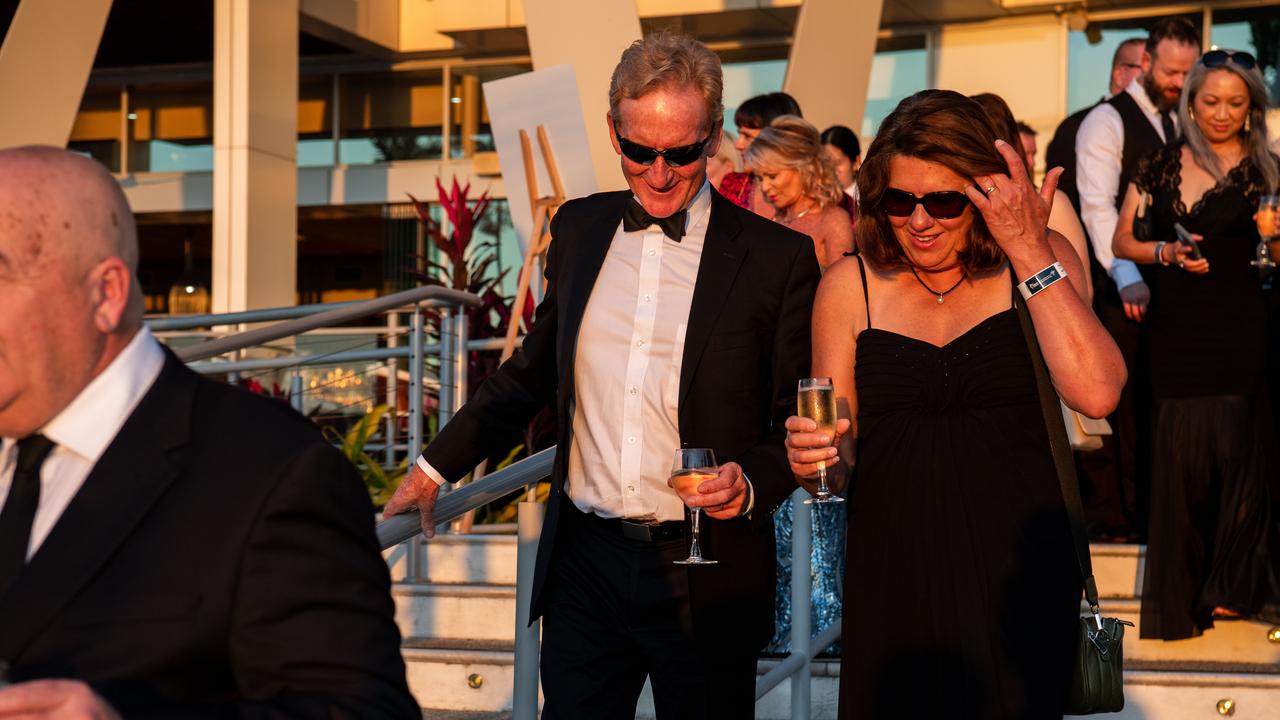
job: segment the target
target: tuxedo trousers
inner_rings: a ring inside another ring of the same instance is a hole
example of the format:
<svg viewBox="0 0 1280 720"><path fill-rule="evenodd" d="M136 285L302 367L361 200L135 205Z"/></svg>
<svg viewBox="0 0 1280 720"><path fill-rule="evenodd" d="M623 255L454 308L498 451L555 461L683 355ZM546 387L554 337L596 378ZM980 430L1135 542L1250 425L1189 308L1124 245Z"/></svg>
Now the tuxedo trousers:
<svg viewBox="0 0 1280 720"><path fill-rule="evenodd" d="M673 564L688 555L688 541L682 537L657 541L642 541L623 537L617 528L564 502L545 594L541 667L545 703L542 720L633 720L646 677L650 680L657 719L753 718L757 654L738 638L695 634L688 576L707 568Z"/></svg>

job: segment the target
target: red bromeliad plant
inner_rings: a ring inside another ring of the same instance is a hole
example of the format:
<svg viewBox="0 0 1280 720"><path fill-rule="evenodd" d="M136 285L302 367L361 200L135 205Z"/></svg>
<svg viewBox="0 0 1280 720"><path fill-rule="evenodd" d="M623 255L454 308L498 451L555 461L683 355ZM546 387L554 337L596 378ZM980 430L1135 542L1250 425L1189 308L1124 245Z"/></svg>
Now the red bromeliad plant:
<svg viewBox="0 0 1280 720"><path fill-rule="evenodd" d="M417 216L427 234L446 262L436 262L424 257L418 258L419 268L413 273L423 283L469 292L481 297L482 305L467 310L469 336L473 339L504 337L510 319L513 302L502 295L501 284L508 270L496 271L497 255L497 241L473 242L475 231L492 203L487 191L473 201L469 200L470 184L460 187L455 177L448 191L437 177L438 199L451 228L449 234L431 215L429 205L410 194ZM498 368L499 354L494 352L471 352L468 359L469 374L468 385L473 390ZM532 324L533 304L531 300L524 303L523 320L526 328Z"/></svg>

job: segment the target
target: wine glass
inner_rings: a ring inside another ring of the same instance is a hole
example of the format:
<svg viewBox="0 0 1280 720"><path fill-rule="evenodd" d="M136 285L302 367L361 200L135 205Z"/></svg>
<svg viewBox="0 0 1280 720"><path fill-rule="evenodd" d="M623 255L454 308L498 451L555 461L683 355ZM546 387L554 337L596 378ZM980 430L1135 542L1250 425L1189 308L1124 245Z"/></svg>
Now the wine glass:
<svg viewBox="0 0 1280 720"><path fill-rule="evenodd" d="M831 378L806 378L799 380L797 398L797 412L799 416L811 419L818 424L814 432L828 434L834 439L837 419L834 391ZM805 500L805 504L843 503L844 499L830 492L827 482L825 460L819 464L819 483L816 496Z"/></svg>
<svg viewBox="0 0 1280 720"><path fill-rule="evenodd" d="M1264 269L1274 268L1276 264L1271 257L1270 248L1270 243L1280 238L1280 196L1274 195L1264 195L1260 197L1256 218L1257 227L1261 238L1257 251L1257 260L1250 263Z"/></svg>
<svg viewBox="0 0 1280 720"><path fill-rule="evenodd" d="M706 448L684 448L676 451L671 476L671 486L683 495L697 493L697 489L700 484L716 477L719 472L713 450ZM690 508L692 516L692 537L689 558L675 561L676 564L698 565L705 564L716 564L718 561L702 558L700 546L700 520L701 508Z"/></svg>

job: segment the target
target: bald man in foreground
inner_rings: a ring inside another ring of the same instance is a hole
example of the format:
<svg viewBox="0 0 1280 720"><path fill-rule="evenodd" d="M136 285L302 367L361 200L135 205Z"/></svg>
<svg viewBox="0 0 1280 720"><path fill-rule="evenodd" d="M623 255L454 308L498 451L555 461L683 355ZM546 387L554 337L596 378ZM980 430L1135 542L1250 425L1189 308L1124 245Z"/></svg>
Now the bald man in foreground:
<svg viewBox="0 0 1280 720"><path fill-rule="evenodd" d="M137 245L133 218L117 183L95 162L52 147L0 151L0 674L0 718L420 718L422 714L407 688L385 566L375 538L371 503L355 471L308 422L280 403L199 378L142 328L143 301L136 279Z"/></svg>

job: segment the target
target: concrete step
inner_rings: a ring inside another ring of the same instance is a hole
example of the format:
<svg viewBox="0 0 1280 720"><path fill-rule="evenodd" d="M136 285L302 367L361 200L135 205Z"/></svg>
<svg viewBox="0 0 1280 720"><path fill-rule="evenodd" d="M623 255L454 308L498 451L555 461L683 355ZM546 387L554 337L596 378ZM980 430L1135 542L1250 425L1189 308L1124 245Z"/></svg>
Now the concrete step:
<svg viewBox="0 0 1280 720"><path fill-rule="evenodd" d="M1197 664L1212 663L1234 663L1253 664L1274 667L1273 672L1280 672L1280 644L1269 640L1270 624L1250 621L1220 621L1200 637L1173 641L1140 639L1140 600L1130 598L1106 600L1102 602L1103 614L1135 623L1135 627L1126 628L1124 653L1125 661L1160 661Z"/></svg>
<svg viewBox="0 0 1280 720"><path fill-rule="evenodd" d="M476 584L515 585L516 579L517 537L512 534L439 534L428 542L416 537L419 550L419 580L423 582L445 584ZM404 582L407 572L406 543L384 552L394 582Z"/></svg>
<svg viewBox="0 0 1280 720"><path fill-rule="evenodd" d="M1145 563L1145 546L1134 545L1094 544L1090 549L1092 566L1101 598L1133 598L1140 597Z"/></svg>
<svg viewBox="0 0 1280 720"><path fill-rule="evenodd" d="M395 618L403 637L439 639L498 640L512 642L515 636L516 594L514 586L481 584L416 584L397 583L392 586L392 595L395 606Z"/></svg>

